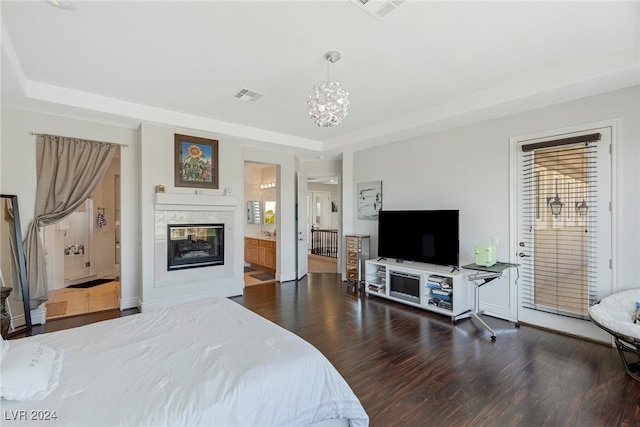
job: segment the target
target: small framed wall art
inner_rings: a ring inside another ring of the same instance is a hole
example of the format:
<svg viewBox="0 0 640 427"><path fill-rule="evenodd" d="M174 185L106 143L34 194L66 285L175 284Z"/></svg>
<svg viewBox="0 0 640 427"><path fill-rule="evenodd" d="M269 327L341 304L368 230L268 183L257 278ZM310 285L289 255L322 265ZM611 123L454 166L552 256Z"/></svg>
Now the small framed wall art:
<svg viewBox="0 0 640 427"><path fill-rule="evenodd" d="M218 141L214 140L177 134L175 134L175 163L174 167L175 171L175 187L186 187L212 189L219 189L218 164Z"/></svg>
<svg viewBox="0 0 640 427"><path fill-rule="evenodd" d="M358 219L373 220L378 220L378 213L382 206L382 181L373 181L369 182L359 183L357 188L358 206Z"/></svg>

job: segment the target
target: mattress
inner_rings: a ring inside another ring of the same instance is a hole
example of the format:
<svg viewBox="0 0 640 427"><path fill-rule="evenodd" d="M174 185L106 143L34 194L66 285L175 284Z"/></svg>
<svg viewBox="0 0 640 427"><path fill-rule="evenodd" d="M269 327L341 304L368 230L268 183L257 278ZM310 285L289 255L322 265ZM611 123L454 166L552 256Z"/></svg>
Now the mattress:
<svg viewBox="0 0 640 427"><path fill-rule="evenodd" d="M46 398L35 401L2 401L3 426L32 425L34 420L18 417L56 413L54 417L38 421L37 425L90 426L305 426L331 419L348 420L350 426L368 426L368 417L358 399L344 379L323 354L303 339L228 299L219 298L199 301L56 332L10 341L11 345L32 341L42 343L63 354L57 386Z"/></svg>

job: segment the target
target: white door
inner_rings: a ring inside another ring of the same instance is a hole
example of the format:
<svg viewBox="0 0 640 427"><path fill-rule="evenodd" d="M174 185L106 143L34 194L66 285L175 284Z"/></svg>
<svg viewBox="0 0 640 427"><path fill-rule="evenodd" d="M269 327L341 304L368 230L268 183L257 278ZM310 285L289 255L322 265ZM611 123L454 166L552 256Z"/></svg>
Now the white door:
<svg viewBox="0 0 640 427"><path fill-rule="evenodd" d="M307 275L308 271L308 252L307 247L308 243L307 234L307 230L309 229L307 207L307 174L298 171L297 184L297 217L296 215L297 227L296 231L297 239L297 279L300 279Z"/></svg>
<svg viewBox="0 0 640 427"><path fill-rule="evenodd" d="M611 189L612 175L610 150L612 138L612 127L585 127L581 129L574 128L561 131L512 139L513 164L516 174L515 200L517 204L512 246L516 255L515 262L519 263L517 319L521 322L583 336L589 336L588 306L611 292L612 276L610 264L612 249Z"/></svg>

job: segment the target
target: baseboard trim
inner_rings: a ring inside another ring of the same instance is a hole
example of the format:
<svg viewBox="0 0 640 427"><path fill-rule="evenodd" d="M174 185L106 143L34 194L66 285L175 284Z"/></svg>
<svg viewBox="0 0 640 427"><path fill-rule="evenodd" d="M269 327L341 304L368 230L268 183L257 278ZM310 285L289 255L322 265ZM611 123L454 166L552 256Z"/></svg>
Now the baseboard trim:
<svg viewBox="0 0 640 427"><path fill-rule="evenodd" d="M43 303L38 307L34 309L31 310L31 317L32 325L41 324L45 324L46 322L46 313L45 304Z"/></svg>
<svg viewBox="0 0 640 427"><path fill-rule="evenodd" d="M26 323L24 314L19 314L21 315L12 316L11 319L11 325L13 325L13 329L12 331L11 328L9 333L11 333L16 330L19 330L25 327L25 323Z"/></svg>
<svg viewBox="0 0 640 427"><path fill-rule="evenodd" d="M293 281L296 280L296 276L295 272L293 273L277 274L275 279L281 282Z"/></svg>
<svg viewBox="0 0 640 427"><path fill-rule="evenodd" d="M131 298L123 299L120 300L120 311L133 308L140 308L140 305L141 301L136 296L135 298Z"/></svg>

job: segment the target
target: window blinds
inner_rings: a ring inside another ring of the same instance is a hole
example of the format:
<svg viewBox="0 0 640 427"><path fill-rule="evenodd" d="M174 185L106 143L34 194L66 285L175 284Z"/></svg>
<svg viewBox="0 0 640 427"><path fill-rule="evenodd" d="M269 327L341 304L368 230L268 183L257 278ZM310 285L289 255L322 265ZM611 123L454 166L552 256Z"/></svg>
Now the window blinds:
<svg viewBox="0 0 640 427"><path fill-rule="evenodd" d="M520 232L521 265L522 307L582 319L588 319L588 307L595 303L596 293L597 266L595 261L597 244L596 212L600 207L596 189L597 177L596 158L597 150L595 145L601 138L600 133L523 145L522 167L523 199L521 215L523 228ZM552 212L551 203L557 211ZM558 202L561 207L557 213Z"/></svg>

